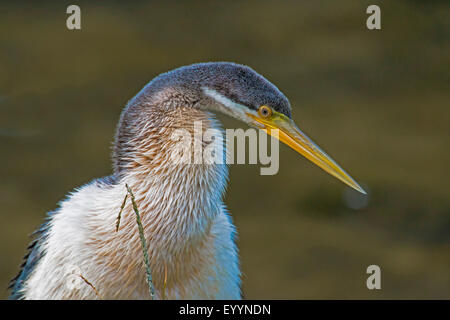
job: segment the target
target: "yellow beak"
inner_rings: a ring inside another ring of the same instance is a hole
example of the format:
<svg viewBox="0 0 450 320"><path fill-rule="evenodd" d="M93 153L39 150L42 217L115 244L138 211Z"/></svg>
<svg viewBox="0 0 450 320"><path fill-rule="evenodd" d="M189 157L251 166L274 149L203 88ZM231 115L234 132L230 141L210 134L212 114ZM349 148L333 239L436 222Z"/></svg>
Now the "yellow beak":
<svg viewBox="0 0 450 320"><path fill-rule="evenodd" d="M247 113L247 115L254 119L258 124L257 126L264 130L268 134L278 139L330 174L361 193L366 194L366 193L356 181L348 174L330 157L298 128L292 120L283 114L273 111L273 114L269 118L264 118L253 114Z"/></svg>

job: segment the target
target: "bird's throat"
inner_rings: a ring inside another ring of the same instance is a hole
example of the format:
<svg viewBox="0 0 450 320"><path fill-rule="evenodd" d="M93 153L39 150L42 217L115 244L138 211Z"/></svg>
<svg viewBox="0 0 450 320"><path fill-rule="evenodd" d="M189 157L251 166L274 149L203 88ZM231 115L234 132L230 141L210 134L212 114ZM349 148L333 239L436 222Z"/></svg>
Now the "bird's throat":
<svg viewBox="0 0 450 320"><path fill-rule="evenodd" d="M137 139L134 152L124 179L130 186L135 196L138 207L141 212L144 228L152 231L151 235L175 245L177 241L185 241L191 237L195 238L203 236L208 229L211 221L221 210L223 194L225 190L228 171L225 164L207 163L196 161L195 156L196 150L191 149L191 162L175 163L174 156L179 148L180 141L173 138L175 131L181 129L192 139L191 146L198 145L198 135L197 131L199 121L203 132L210 129L221 130L219 123L213 118L211 114L201 110L189 108L183 110L178 109L165 113L165 121L154 126L148 126ZM208 148L208 143L201 142L201 152ZM213 143L223 143L217 141Z"/></svg>

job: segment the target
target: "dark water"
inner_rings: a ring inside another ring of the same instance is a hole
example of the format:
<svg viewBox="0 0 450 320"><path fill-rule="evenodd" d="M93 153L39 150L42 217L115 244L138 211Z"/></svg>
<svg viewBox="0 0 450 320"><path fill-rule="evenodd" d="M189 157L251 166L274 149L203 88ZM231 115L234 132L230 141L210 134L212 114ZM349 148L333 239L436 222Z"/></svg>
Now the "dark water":
<svg viewBox="0 0 450 320"><path fill-rule="evenodd" d="M290 98L294 116L300 127L371 191L366 204L343 185L284 146L280 153L281 169L276 176L260 176L258 166L231 166L231 181L226 200L238 229L246 298L450 298L450 214L449 181L450 144L449 117L450 94L448 87L450 77L448 4L441 2L396 1L382 4L382 31L370 31L365 28L366 1L324 1L296 2L262 1L211 3L197 2L150 2L95 4L78 2L82 9L82 31L68 31L65 26L65 5L57 2L35 7L30 4L0 4L0 267L0 288L6 288L8 281L17 271L31 232L41 223L46 211L53 209L69 190L94 178L110 174L110 146L121 107L157 73L194 62L225 60L248 64L271 80ZM382 268L382 290L375 292L366 289L366 268L373 263ZM226 127L236 127L242 124L221 116Z"/></svg>

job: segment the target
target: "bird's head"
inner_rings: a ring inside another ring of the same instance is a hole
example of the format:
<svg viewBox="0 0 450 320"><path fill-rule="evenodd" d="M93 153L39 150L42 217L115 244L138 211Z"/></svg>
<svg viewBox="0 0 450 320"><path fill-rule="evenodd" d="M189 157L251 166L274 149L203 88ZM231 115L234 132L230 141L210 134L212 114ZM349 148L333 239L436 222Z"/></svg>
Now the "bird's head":
<svg viewBox="0 0 450 320"><path fill-rule="evenodd" d="M245 122L249 125L263 130L268 134L278 139L324 170L358 191L366 193L341 167L298 128L292 119L290 103L284 94L273 84L248 66L227 62L211 62L194 64L176 69L160 75L150 82L144 90L136 96L152 97L152 101L156 100L155 95L163 100L170 101L170 105L191 105L200 108L212 108ZM177 99L177 103L172 103Z"/></svg>
<svg viewBox="0 0 450 320"><path fill-rule="evenodd" d="M365 192L353 178L348 174L329 156L307 136L300 130L292 119L290 102L282 92L273 84L249 67L237 64L223 62L225 63L210 63L194 65L190 67L203 69L204 76L200 85L204 94L212 99L221 111L245 122L249 125L263 130L268 134L278 139L330 174L356 190L365 194Z"/></svg>

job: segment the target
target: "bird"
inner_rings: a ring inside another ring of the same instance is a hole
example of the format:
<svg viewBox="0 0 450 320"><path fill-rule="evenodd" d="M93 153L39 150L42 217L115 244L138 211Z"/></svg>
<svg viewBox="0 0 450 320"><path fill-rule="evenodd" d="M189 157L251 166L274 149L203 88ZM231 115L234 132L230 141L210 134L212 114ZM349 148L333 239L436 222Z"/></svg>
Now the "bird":
<svg viewBox="0 0 450 320"><path fill-rule="evenodd" d="M365 193L359 184L297 127L293 119L289 100L274 84L248 66L231 62L203 62L180 67L156 76L127 103L120 116L115 135L112 153L112 175L95 179L71 192L58 205L56 209L48 213L44 223L35 233L19 273L11 282L11 299L150 299L138 230L132 206L129 202L124 206L119 230L115 230L118 215L129 185L140 213L147 245L155 299L242 299L240 262L236 240L236 229L224 201L228 178L227 164L213 163L188 164L184 163L174 164L169 160L178 144L171 137L175 130L182 129L193 134L193 123L200 120L204 130L213 129L223 133L223 129L215 114L222 113L242 121L251 127L262 130L278 139L336 178L360 192ZM92 285L79 284L74 287L71 275L77 274Z"/></svg>

